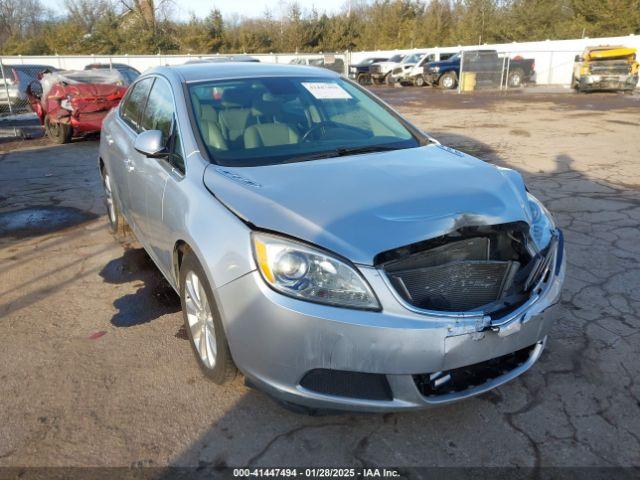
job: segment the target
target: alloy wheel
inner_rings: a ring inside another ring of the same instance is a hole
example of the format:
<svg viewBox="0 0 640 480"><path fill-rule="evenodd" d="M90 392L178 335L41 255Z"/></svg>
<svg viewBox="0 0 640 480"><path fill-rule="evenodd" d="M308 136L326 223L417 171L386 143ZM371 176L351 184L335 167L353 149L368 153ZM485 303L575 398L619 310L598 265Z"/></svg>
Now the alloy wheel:
<svg viewBox="0 0 640 480"><path fill-rule="evenodd" d="M212 312L208 301L204 287L200 279L195 272L190 271L186 273L185 282L185 290L184 294L187 318L191 334L192 340L201 360L206 367L210 369L214 368L216 364L217 351L216 336Z"/></svg>

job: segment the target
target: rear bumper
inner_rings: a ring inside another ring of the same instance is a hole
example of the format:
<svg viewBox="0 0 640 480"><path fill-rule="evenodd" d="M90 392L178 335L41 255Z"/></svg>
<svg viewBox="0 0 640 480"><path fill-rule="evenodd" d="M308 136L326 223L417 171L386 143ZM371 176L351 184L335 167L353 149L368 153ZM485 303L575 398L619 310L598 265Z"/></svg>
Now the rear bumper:
<svg viewBox="0 0 640 480"><path fill-rule="evenodd" d="M75 135L85 134L98 132L101 130L103 121L109 111L98 111L100 112L80 113L76 115L59 117L59 122L70 125L73 129Z"/></svg>
<svg viewBox="0 0 640 480"><path fill-rule="evenodd" d="M485 319L474 316L455 316L429 315L411 310L401 303L381 273L372 267L359 267L377 295L382 305L382 312L360 311L326 306L305 302L284 296L270 289L256 270L217 289L216 295L234 361L250 382L273 396L282 400L315 408L369 411L384 411L422 408L455 401L485 392L513 379L531 367L539 358L554 320L553 307L558 301L565 271L563 255L557 253L555 261L559 264L538 296L504 319L500 319L498 328L477 328ZM437 375L444 378L453 370L505 356L530 347L526 360L505 372L462 390L433 395L423 395L414 376ZM303 380L311 371L322 371L373 374L377 383L383 376L390 393L389 398L367 398L367 392L354 396L310 389Z"/></svg>

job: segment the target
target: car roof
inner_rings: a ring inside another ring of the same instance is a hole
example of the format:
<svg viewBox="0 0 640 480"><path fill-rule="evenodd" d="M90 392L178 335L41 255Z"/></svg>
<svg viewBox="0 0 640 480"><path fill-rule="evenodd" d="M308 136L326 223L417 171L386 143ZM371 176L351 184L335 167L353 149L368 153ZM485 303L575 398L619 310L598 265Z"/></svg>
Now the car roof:
<svg viewBox="0 0 640 480"><path fill-rule="evenodd" d="M4 67L20 69L45 68L49 68L53 69L58 70L58 68L50 65L44 64L3 64Z"/></svg>
<svg viewBox="0 0 640 480"><path fill-rule="evenodd" d="M93 63L85 66L84 69L108 69L112 68L121 69L131 69L136 70L135 68L129 65L121 63Z"/></svg>
<svg viewBox="0 0 640 480"><path fill-rule="evenodd" d="M324 68L287 64L260 63L248 62L222 62L218 63L195 63L172 66L157 67L147 73L174 74L179 76L181 80L188 83L212 80L260 77L285 76L309 76L333 78L340 77L337 73Z"/></svg>

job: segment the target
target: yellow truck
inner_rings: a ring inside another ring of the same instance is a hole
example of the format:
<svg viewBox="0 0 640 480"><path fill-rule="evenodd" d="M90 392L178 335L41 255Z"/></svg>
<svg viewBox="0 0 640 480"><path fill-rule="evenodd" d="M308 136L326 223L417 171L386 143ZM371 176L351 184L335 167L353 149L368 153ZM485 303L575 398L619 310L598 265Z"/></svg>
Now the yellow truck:
<svg viewBox="0 0 640 480"><path fill-rule="evenodd" d="M631 91L637 86L639 65L636 59L636 49L622 46L599 46L595 47L587 47L582 55L577 55L575 59L572 83L572 87L578 91L611 90L620 90Z"/></svg>

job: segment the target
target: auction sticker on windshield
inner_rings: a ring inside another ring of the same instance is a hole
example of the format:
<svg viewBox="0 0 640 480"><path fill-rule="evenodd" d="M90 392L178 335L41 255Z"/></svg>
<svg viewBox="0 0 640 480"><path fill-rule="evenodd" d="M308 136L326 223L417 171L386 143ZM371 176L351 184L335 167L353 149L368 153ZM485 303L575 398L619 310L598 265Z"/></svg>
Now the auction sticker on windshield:
<svg viewBox="0 0 640 480"><path fill-rule="evenodd" d="M323 82L302 82L302 85L317 99L352 99L351 95L339 85L335 83Z"/></svg>

